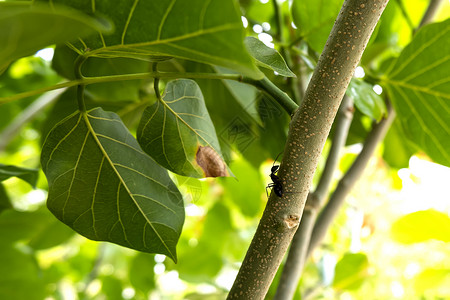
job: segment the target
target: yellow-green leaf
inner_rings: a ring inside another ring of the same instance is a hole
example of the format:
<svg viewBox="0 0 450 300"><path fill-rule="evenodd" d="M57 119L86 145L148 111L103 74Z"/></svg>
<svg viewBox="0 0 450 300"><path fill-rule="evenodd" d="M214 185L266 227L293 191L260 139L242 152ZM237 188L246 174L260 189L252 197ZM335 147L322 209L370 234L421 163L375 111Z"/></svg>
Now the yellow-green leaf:
<svg viewBox="0 0 450 300"><path fill-rule="evenodd" d="M392 226L391 231L392 238L398 242L406 244L417 243L427 241L433 239L440 240L446 242L450 242L450 218L448 215L438 211L430 209L430 210L415 212L402 217L395 222Z"/></svg>
<svg viewBox="0 0 450 300"><path fill-rule="evenodd" d="M385 86L394 105L399 120L406 137L421 149L436 162L450 167L450 53L450 19L444 22L427 25L420 30L409 45L404 50L388 71L384 80Z"/></svg>

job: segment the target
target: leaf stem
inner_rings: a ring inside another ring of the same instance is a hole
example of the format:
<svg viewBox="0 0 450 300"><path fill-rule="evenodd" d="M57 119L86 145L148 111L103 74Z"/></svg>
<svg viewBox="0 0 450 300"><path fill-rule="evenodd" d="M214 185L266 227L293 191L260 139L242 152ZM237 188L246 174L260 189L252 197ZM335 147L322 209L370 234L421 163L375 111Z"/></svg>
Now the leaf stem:
<svg viewBox="0 0 450 300"><path fill-rule="evenodd" d="M261 80L255 80L251 78L245 77L239 74L227 74L205 73L173 72L162 72L154 71L152 72L106 76L96 77L85 77L81 75L81 71L76 80L65 82L51 86L6 97L0 97L0 105L24 98L47 92L53 90L75 86L81 86L83 91L86 85L109 82L122 81L152 78L174 78L209 79L215 79L222 80L227 79L242 82L253 85L258 88L266 92L271 96L291 115L298 107L298 106L292 99L269 80L265 78ZM79 105L81 110L80 104L85 104L79 99Z"/></svg>
<svg viewBox="0 0 450 300"><path fill-rule="evenodd" d="M157 76L155 76L154 79L154 87L155 95L158 100L161 100L161 96L159 88L159 82L160 78ZM157 62L153 62L152 65L152 71L157 73Z"/></svg>
<svg viewBox="0 0 450 300"><path fill-rule="evenodd" d="M78 84L77 93L77 98L79 110L82 112L86 112L86 106L84 100L84 95L85 83L80 83L82 84ZM87 57L83 55L81 55L75 60L74 67L75 79L82 79L84 78L81 72L81 68L84 62L86 61Z"/></svg>
<svg viewBox="0 0 450 300"><path fill-rule="evenodd" d="M243 82L243 76L238 74L227 74L205 73L174 72L169 73L161 72L146 72L144 73L140 73L93 77L86 77L82 76L81 78L75 80L64 82L54 85L5 97L0 97L0 105L3 104L44 93L53 90L81 85L88 85L98 83L102 83L120 81L126 81L131 80L152 78L156 77L163 78L181 78L204 79L220 79L218 80L227 79Z"/></svg>
<svg viewBox="0 0 450 300"><path fill-rule="evenodd" d="M246 83L251 84L267 93L270 96L277 102L292 116L293 114L299 107L285 92L280 89L266 77L261 80L255 80L248 78L244 77L241 81Z"/></svg>

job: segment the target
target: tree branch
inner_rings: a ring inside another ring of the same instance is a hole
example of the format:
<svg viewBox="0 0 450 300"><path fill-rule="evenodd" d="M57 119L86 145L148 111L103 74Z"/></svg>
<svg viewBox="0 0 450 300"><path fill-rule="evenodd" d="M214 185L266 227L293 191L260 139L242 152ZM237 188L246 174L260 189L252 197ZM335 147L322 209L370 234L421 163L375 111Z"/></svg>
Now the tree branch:
<svg viewBox="0 0 450 300"><path fill-rule="evenodd" d="M312 251L314 249L319 245L324 238L328 229L333 221L340 207L344 201L346 196L350 191L356 182L361 176L370 158L373 154L379 142L383 140L387 131L395 117L395 112L392 107L392 106L388 101L387 108L388 116L384 119L374 125L365 142L362 150L349 169L339 182L338 186L332 195L329 201L319 216L312 232L307 257L308 257Z"/></svg>
<svg viewBox="0 0 450 300"><path fill-rule="evenodd" d="M424 15L416 31L423 26L431 22L434 18L439 9L440 5L442 4L442 0L430 0L430 2Z"/></svg>
<svg viewBox="0 0 450 300"><path fill-rule="evenodd" d="M329 190L333 176L339 162L341 151L345 144L353 116L353 101L345 95L339 110L336 126L331 148L327 158L326 164L317 187L313 193L309 193L302 218L298 229L293 238L286 262L284 266L277 290L274 300L292 299L298 284L307 256L308 247L311 235L318 212L323 205Z"/></svg>
<svg viewBox="0 0 450 300"><path fill-rule="evenodd" d="M370 36L386 5L389 0L346 0L343 5L308 87L302 104L292 119L283 158L278 175L284 190L281 198L272 193L245 258L227 299L260 299L264 298L299 223L317 164L327 137L343 96Z"/></svg>

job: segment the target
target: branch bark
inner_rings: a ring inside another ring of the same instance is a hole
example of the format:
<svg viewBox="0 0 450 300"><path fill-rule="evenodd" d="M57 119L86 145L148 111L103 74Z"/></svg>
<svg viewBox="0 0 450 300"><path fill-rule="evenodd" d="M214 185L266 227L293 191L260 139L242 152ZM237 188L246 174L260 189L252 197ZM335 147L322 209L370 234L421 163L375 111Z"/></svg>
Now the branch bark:
<svg viewBox="0 0 450 300"><path fill-rule="evenodd" d="M318 213L322 207L328 194L332 179L340 158L341 151L345 145L346 140L353 117L353 102L349 97L345 96L340 107L336 124L335 132L330 150L327 159L326 164L317 187L313 193L309 193L300 225L295 234L285 263L274 300L292 299L298 284L307 256L306 257L311 236Z"/></svg>
<svg viewBox="0 0 450 300"><path fill-rule="evenodd" d="M270 285L300 221L312 180L320 155L343 96L370 36L386 5L389 0L346 0L339 14L306 92L302 105L295 113L291 123L282 163L278 174L284 189L281 198L272 193L245 258L227 299L263 299Z"/></svg>

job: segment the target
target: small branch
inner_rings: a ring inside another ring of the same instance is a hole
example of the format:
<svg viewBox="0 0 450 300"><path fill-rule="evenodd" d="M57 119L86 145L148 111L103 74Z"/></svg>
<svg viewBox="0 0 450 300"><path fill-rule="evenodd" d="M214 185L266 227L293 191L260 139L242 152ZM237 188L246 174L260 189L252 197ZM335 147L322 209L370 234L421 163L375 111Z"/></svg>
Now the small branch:
<svg viewBox="0 0 450 300"><path fill-rule="evenodd" d="M85 84L79 84L77 90L77 96L78 106L79 110L83 112L86 111L86 106L84 100L84 96ZM84 62L86 61L87 57L82 55L75 60L74 66L74 70L75 78L79 80L84 78L81 71L81 68Z"/></svg>
<svg viewBox="0 0 450 300"><path fill-rule="evenodd" d="M276 30L275 37L278 41L283 42L283 33L282 31L283 27L282 16L281 11L277 2L277 0L271 0L273 5L275 20L276 26L277 26Z"/></svg>
<svg viewBox="0 0 450 300"><path fill-rule="evenodd" d="M430 2L424 15L416 31L423 26L431 22L434 18L439 9L440 5L442 4L442 0L430 0Z"/></svg>
<svg viewBox="0 0 450 300"><path fill-rule="evenodd" d="M21 128L28 122L34 118L39 113L44 109L55 101L67 88L64 88L57 91L52 91L41 96L35 101L23 110L0 134L0 152L2 152L14 137L19 133Z"/></svg>
<svg viewBox="0 0 450 300"><path fill-rule="evenodd" d="M266 77L261 80L255 80L248 78L243 78L242 82L246 83L251 84L267 93L274 100L277 102L292 116L294 112L298 109L298 105L284 92L280 89L274 84Z"/></svg>
<svg viewBox="0 0 450 300"><path fill-rule="evenodd" d="M161 100L161 96L159 88L159 77L154 76L154 87L155 95L158 100ZM152 70L153 72L157 72L157 62L153 62L152 65Z"/></svg>
<svg viewBox="0 0 450 300"><path fill-rule="evenodd" d="M287 259L285 263L274 300L292 299L299 282L307 256L308 247L311 235L318 212L323 205L329 190L332 181L333 175L338 165L342 150L344 147L353 117L353 102L350 97L344 96L338 115L336 122L336 126L331 148L327 158L326 164L318 185L314 193L309 193L300 225L293 238Z"/></svg>
<svg viewBox="0 0 450 300"><path fill-rule="evenodd" d="M281 198L272 192L256 232L234 283L228 295L228 299L247 299L258 300L264 298L297 228L299 224L315 170L317 166L322 150L336 114L354 71L360 60L364 49L386 5L389 0L345 0L312 77L301 106L296 111L291 121L283 158L278 174L284 190Z"/></svg>
<svg viewBox="0 0 450 300"><path fill-rule="evenodd" d="M307 256L319 245L325 236L327 231L344 201L346 196L350 191L356 182L361 176L370 158L373 154L379 142L383 140L387 131L395 117L395 112L392 107L392 106L388 101L387 106L387 110L388 116L384 119L374 125L365 142L362 150L349 169L339 182L338 186L332 195L329 201L319 216L312 233Z"/></svg>
<svg viewBox="0 0 450 300"><path fill-rule="evenodd" d="M238 81L243 81L243 76L238 74L227 74L205 73L197 73L175 72L171 73L159 72L147 72L145 73L129 74L94 77L84 77L81 79L65 82L51 86L42 88L35 90L4 97L0 97L0 105L8 103L13 101L40 94L53 90L81 85L88 85L98 83L102 83L120 81L126 81L131 80L152 78L156 77L163 78L181 78L204 79L228 79Z"/></svg>
<svg viewBox="0 0 450 300"><path fill-rule="evenodd" d="M283 16L277 0L272 0L274 11L275 20L276 26L276 32L274 36L277 41L278 39L280 46L280 52L286 63L289 68L292 69L293 63L290 52L285 46L285 39L283 35ZM294 99L295 103L300 104L302 98L297 87L296 81L294 78L288 77L286 79L291 92Z"/></svg>
<svg viewBox="0 0 450 300"><path fill-rule="evenodd" d="M320 209L323 205L325 200L328 195L334 173L337 168L340 158L343 147L344 148L353 118L354 108L352 99L345 95L339 111L339 117L336 123L336 128L329 154L322 174L319 182L314 194L314 199L318 202L314 203L307 203L315 208Z"/></svg>

